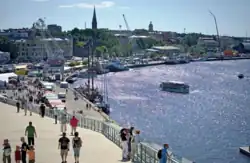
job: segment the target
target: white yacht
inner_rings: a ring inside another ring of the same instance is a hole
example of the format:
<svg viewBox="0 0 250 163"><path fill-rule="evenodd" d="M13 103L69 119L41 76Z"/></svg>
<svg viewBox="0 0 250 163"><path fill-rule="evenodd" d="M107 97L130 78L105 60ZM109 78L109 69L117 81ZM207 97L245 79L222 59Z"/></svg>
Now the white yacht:
<svg viewBox="0 0 250 163"><path fill-rule="evenodd" d="M167 82L163 82L160 84L160 88L164 91L172 92L176 93L180 93L187 94L189 93L189 88L190 88L188 84L182 82L174 81L169 81Z"/></svg>

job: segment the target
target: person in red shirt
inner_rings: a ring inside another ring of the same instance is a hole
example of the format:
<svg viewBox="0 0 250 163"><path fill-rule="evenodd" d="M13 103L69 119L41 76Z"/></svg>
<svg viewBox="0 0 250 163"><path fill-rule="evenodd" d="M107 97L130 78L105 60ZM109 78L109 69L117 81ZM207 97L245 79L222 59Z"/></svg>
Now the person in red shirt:
<svg viewBox="0 0 250 163"><path fill-rule="evenodd" d="M74 134L76 131L76 129L78 125L78 119L74 116L73 115L70 121L71 129L71 135L75 135Z"/></svg>
<svg viewBox="0 0 250 163"><path fill-rule="evenodd" d="M21 161L21 155L20 146L16 146L15 155L15 159L16 163L20 163Z"/></svg>

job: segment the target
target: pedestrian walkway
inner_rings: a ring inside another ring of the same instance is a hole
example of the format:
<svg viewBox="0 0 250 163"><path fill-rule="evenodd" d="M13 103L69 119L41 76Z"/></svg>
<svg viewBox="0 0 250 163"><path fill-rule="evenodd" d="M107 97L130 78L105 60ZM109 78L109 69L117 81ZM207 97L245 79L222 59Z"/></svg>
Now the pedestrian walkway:
<svg viewBox="0 0 250 163"><path fill-rule="evenodd" d="M69 88L66 96L66 105L68 112L71 112L75 110L82 110L84 115L90 116L101 120L104 120L104 118L100 113L95 110L93 110L93 107L91 110L87 110L86 107L86 101L85 101L80 98L79 99L75 101L74 99L75 97L72 90L70 89ZM55 92L57 93L61 92L65 92L65 89L63 88L58 87L60 86L56 86Z"/></svg>
<svg viewBox="0 0 250 163"><path fill-rule="evenodd" d="M49 118L41 118L38 114L33 114L33 116L24 116L23 111L16 113L16 108L12 106L0 103L0 140L9 139L13 152L16 145L20 145L20 137L24 136L24 131L29 121L32 121L34 126L36 127L38 137L36 139L36 163L46 163L50 162L61 163L60 152L58 148L58 140L60 137L60 125L53 124L53 120ZM78 128L79 134L83 141L83 146L81 150L80 158L80 162L93 163L99 163L103 162L112 163L121 163L122 150L113 143L107 139L101 134L87 129ZM73 163L74 161L72 148L71 147L68 158L68 163ZM14 161L14 156L12 153L12 158ZM71 139L73 137L68 137ZM67 135L69 135L69 131Z"/></svg>

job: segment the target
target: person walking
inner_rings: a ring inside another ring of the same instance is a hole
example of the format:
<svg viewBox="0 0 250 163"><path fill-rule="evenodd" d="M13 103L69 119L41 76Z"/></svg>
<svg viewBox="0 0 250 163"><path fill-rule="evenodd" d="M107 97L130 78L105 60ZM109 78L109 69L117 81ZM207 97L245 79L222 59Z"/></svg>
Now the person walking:
<svg viewBox="0 0 250 163"><path fill-rule="evenodd" d="M12 150L11 152L11 147L9 143L9 140L7 139L5 139L3 145L3 163L11 163L11 154Z"/></svg>
<svg viewBox="0 0 250 163"><path fill-rule="evenodd" d="M69 149L69 145L70 141L66 136L66 135L65 131L62 135L62 137L58 140L59 144L58 145L58 149L59 149L61 150L60 155L61 155L62 163L66 163L67 161L67 157Z"/></svg>
<svg viewBox="0 0 250 163"><path fill-rule="evenodd" d="M31 145L34 146L35 144L35 137L37 137L36 129L35 128L32 124L32 122L29 122L29 124L26 128L25 132L25 136L27 136L28 144L30 147Z"/></svg>
<svg viewBox="0 0 250 163"><path fill-rule="evenodd" d="M21 143L22 141L21 150L21 157L22 163L26 163L27 162L26 159L27 154L27 150L29 150L29 147L27 143L26 142L24 137L21 137Z"/></svg>
<svg viewBox="0 0 250 163"><path fill-rule="evenodd" d="M33 104L33 96L30 95L29 97L29 101L28 108L30 112L30 116L32 116Z"/></svg>
<svg viewBox="0 0 250 163"><path fill-rule="evenodd" d="M62 112L64 113L61 113L61 131L62 133L66 133L67 129L67 117L66 113Z"/></svg>
<svg viewBox="0 0 250 163"><path fill-rule="evenodd" d="M27 105L27 101L25 101L24 97L22 103L22 108L24 109L25 117L27 114L27 109L28 111Z"/></svg>
<svg viewBox="0 0 250 163"><path fill-rule="evenodd" d="M41 117L44 118L45 114L45 105L43 103L40 105L40 109Z"/></svg>
<svg viewBox="0 0 250 163"><path fill-rule="evenodd" d="M34 146L30 146L28 152L27 150L28 155L29 159L28 157L29 161L28 163L35 163L35 151Z"/></svg>
<svg viewBox="0 0 250 163"><path fill-rule="evenodd" d="M59 111L57 107L55 107L57 106L53 107L53 112L55 120L55 124L57 124Z"/></svg>
<svg viewBox="0 0 250 163"><path fill-rule="evenodd" d="M15 159L16 163L20 163L21 161L21 155L20 146L17 145L16 147L15 154Z"/></svg>
<svg viewBox="0 0 250 163"><path fill-rule="evenodd" d="M71 129L71 133L72 137L76 132L76 130L78 123L78 119L74 116L73 115L70 121Z"/></svg>
<svg viewBox="0 0 250 163"><path fill-rule="evenodd" d="M72 140L73 149L74 153L75 163L79 163L80 151L80 150L82 146L82 141L80 137L79 138L79 134L80 133L76 132L75 131L74 136Z"/></svg>
<svg viewBox="0 0 250 163"><path fill-rule="evenodd" d="M16 105L17 111L18 114L20 111L20 101L17 101Z"/></svg>

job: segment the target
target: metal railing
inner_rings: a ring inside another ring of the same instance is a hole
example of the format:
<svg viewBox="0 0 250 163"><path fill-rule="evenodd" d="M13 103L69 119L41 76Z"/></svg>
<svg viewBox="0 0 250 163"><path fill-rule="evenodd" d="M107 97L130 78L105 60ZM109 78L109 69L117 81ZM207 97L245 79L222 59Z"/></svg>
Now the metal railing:
<svg viewBox="0 0 250 163"><path fill-rule="evenodd" d="M111 122L105 122L101 120L95 119L90 117L86 117L79 114L75 114L76 118L80 120L79 121L78 127L89 129L98 132L102 134L108 139L112 141L114 143L121 148L121 144L120 133L121 127ZM137 163L156 163L160 161L157 157L157 153L159 149L156 149L152 147L148 144L144 142L140 142L136 144L136 149L132 162ZM178 159L174 156L172 157L167 159L167 163L192 163L192 162L185 159ZM12 99L2 98L0 96L0 102L6 103L10 105L16 106L16 101ZM45 115L50 118L54 118L54 113L51 109L46 109ZM67 118L68 122L69 122L73 115L67 113ZM34 112L38 114L39 114L39 107L37 107L32 111Z"/></svg>

